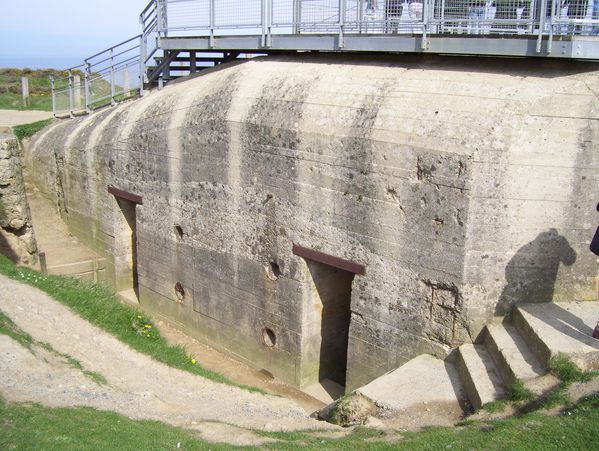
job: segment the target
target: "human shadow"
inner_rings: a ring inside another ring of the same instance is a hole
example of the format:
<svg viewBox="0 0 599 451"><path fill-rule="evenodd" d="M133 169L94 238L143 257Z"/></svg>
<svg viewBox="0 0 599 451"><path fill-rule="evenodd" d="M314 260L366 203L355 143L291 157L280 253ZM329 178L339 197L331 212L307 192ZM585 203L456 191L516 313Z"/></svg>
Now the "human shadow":
<svg viewBox="0 0 599 451"><path fill-rule="evenodd" d="M545 232L540 233L533 241L520 248L508 263L505 270L507 285L503 290L496 308L496 314L501 315L507 314L514 305L528 304L525 310L538 319L565 335L597 348L599 343L591 337L593 328L584 322L581 318L558 304L552 303L557 275L560 265L571 266L576 262L577 256L576 252L570 245L567 239L559 234L557 230L553 228Z"/></svg>
<svg viewBox="0 0 599 451"><path fill-rule="evenodd" d="M513 305L528 303L552 302L554 290L560 263L570 267L576 262L577 254L565 237L561 236L556 229L553 228L545 232L540 233L533 241L521 247L506 265L505 274L507 283L500 296L496 309L496 314L501 315L508 313Z"/></svg>

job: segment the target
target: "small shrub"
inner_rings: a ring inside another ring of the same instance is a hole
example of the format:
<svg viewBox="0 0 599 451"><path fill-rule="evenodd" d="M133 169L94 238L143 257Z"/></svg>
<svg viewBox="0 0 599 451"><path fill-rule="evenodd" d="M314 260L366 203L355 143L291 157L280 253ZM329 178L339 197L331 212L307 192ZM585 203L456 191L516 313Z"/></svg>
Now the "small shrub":
<svg viewBox="0 0 599 451"><path fill-rule="evenodd" d="M588 373L580 370L576 364L571 361L568 357L562 354L558 354L557 356L552 357L549 363L549 369L552 374L561 380L562 383L567 385L576 382L586 382L590 380L594 377L593 373Z"/></svg>
<svg viewBox="0 0 599 451"><path fill-rule="evenodd" d="M516 379L509 389L507 395L507 399L511 401L528 401L534 399L534 394L530 390L526 388L521 380Z"/></svg>

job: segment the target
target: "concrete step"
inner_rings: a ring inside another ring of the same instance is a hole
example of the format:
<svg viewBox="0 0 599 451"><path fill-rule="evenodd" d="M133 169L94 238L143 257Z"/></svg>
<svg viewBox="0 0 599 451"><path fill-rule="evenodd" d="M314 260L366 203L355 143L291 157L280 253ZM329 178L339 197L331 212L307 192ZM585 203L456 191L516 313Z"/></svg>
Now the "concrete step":
<svg viewBox="0 0 599 451"><path fill-rule="evenodd" d="M484 333L484 338L483 342L500 373L506 387L510 386L518 379L524 381L534 379L546 373L546 370L526 343L525 339L521 336L516 327L510 324L493 324L486 326Z"/></svg>
<svg viewBox="0 0 599 451"><path fill-rule="evenodd" d="M484 345L477 345L467 344L459 347L457 355L457 368L460 375L468 398L473 408L478 409L488 403L503 397L505 393L505 388L503 384L501 376L490 355L487 351Z"/></svg>
<svg viewBox="0 0 599 451"><path fill-rule="evenodd" d="M375 404L397 412L401 411L424 412L432 405L446 405L451 406L453 411L462 411L461 406L465 400L465 392L461 383L459 375L454 365L446 360L444 361L429 355L423 354L411 360L397 369L378 378L355 391L374 402Z"/></svg>
<svg viewBox="0 0 599 451"><path fill-rule="evenodd" d="M599 302L589 301L567 303L551 303L529 304L515 308L513 314L513 321L518 331L524 338L529 346L543 365L547 366L551 357L561 353L566 355L582 369L599 369L599 340L592 338L592 333L599 317Z"/></svg>

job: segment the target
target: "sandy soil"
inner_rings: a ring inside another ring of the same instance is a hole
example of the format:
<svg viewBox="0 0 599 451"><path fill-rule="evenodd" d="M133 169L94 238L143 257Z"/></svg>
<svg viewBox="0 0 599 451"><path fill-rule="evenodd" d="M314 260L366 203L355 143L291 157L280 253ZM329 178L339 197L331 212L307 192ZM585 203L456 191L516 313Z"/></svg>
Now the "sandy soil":
<svg viewBox="0 0 599 451"><path fill-rule="evenodd" d="M50 118L53 116L51 112L37 111L27 110L29 111L6 110L0 109L0 127L10 127L18 125L27 124L38 121Z"/></svg>
<svg viewBox="0 0 599 451"><path fill-rule="evenodd" d="M296 404L284 398L258 394L221 384L169 367L133 350L105 332L95 327L37 289L0 276L0 310L37 341L50 344L56 351L70 356L81 362L84 370L99 373L107 380L107 385L100 385L67 362L64 358L37 347L32 352L6 336L0 335L0 392L10 402L36 402L53 407L72 406L85 406L114 411L132 418L157 420L176 426L197 430L201 436L210 441L223 441L236 445L259 445L271 441L255 434L250 429L269 431L318 430L337 429L332 425L312 419Z"/></svg>

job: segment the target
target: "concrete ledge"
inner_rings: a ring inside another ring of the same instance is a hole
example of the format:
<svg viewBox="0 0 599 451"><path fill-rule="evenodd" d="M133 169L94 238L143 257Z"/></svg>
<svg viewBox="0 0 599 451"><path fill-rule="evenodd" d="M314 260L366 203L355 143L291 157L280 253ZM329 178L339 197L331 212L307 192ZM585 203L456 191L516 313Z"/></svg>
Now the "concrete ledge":
<svg viewBox="0 0 599 451"><path fill-rule="evenodd" d="M497 366L506 385L510 385L517 379L526 381L542 375L545 371L543 367L513 325L496 324L487 326L485 334L485 344L494 361Z"/></svg>
<svg viewBox="0 0 599 451"><path fill-rule="evenodd" d="M599 317L599 302L589 302L527 304L517 308L514 313L514 319L519 331L524 335L528 343L533 343L533 349L542 362L547 364L550 358L560 353L565 354L583 369L599 369L599 340L592 338L592 332Z"/></svg>
<svg viewBox="0 0 599 451"><path fill-rule="evenodd" d="M464 394L457 370L452 364L429 355L424 354L413 359L399 368L378 378L372 382L355 391L373 401L376 405L399 411L424 406L429 403L451 403L460 404L460 400L464 398Z"/></svg>
<svg viewBox="0 0 599 451"><path fill-rule="evenodd" d="M483 345L475 345L467 344L460 346L458 353L458 358L457 367L460 375L464 383L464 387L473 408L477 409L488 403L496 400L502 397L505 391L499 374L497 373L491 357L485 349Z"/></svg>

